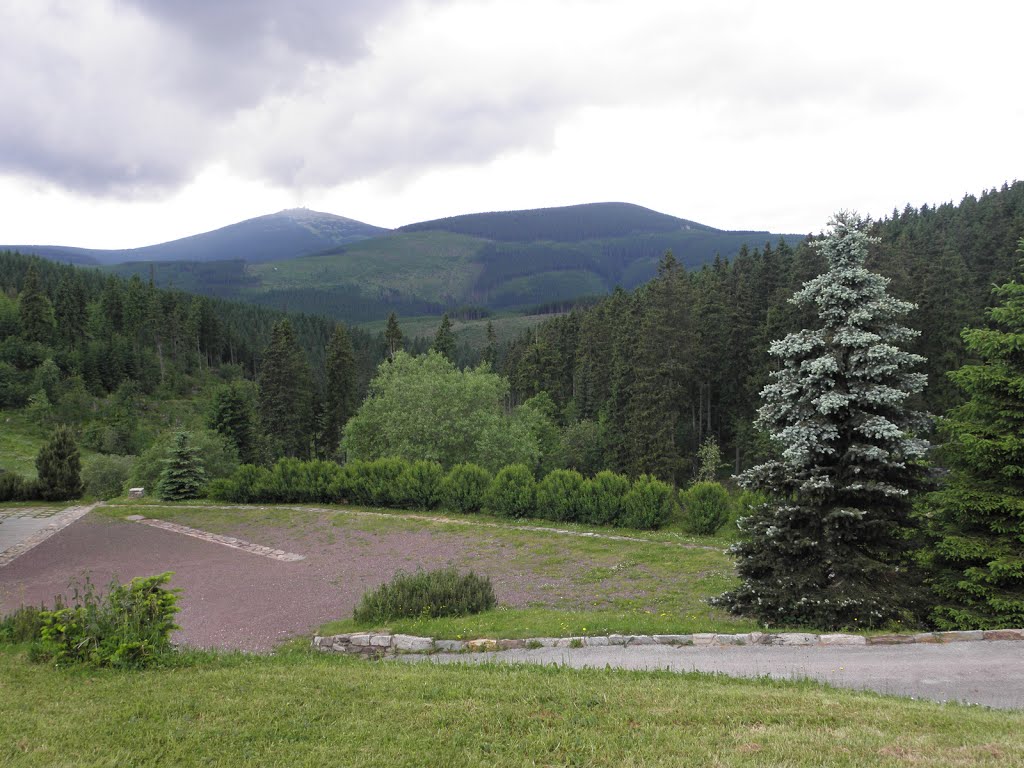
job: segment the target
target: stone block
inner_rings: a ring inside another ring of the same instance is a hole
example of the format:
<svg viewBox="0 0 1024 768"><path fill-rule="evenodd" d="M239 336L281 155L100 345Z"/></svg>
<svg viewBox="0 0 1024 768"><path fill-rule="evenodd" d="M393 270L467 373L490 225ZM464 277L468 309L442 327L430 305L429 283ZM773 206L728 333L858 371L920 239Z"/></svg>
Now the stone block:
<svg viewBox="0 0 1024 768"><path fill-rule="evenodd" d="M867 642L865 637L857 635L845 634L838 633L836 634L826 634L820 635L819 639L820 645L852 646L865 645Z"/></svg>
<svg viewBox="0 0 1024 768"><path fill-rule="evenodd" d="M984 640L1024 640L1024 629L999 629L997 630L987 630L983 631Z"/></svg>
<svg viewBox="0 0 1024 768"><path fill-rule="evenodd" d="M142 487L134 487L129 489L128 498L135 499L142 498L145 493L145 489Z"/></svg>
<svg viewBox="0 0 1024 768"><path fill-rule="evenodd" d="M522 649L526 647L526 640L520 639L501 639L497 641L497 645L500 650L509 650Z"/></svg>
<svg viewBox="0 0 1024 768"><path fill-rule="evenodd" d="M693 646L710 646L716 637L716 633L695 633L691 635Z"/></svg>
<svg viewBox="0 0 1024 768"><path fill-rule="evenodd" d="M866 638L868 645L884 645L911 644L917 642L914 635L902 634L889 634L885 635L871 636Z"/></svg>
<svg viewBox="0 0 1024 768"><path fill-rule="evenodd" d="M654 637L650 635L632 635L627 637L626 645L631 646L652 645L656 644Z"/></svg>
<svg viewBox="0 0 1024 768"><path fill-rule="evenodd" d="M356 646L369 646L372 635L369 633L351 633L349 636L349 643Z"/></svg>
<svg viewBox="0 0 1024 768"><path fill-rule="evenodd" d="M984 632L980 630L974 630L970 631L947 631L934 633L938 641L943 643L954 642L975 641L984 639Z"/></svg>
<svg viewBox="0 0 1024 768"><path fill-rule="evenodd" d="M435 649L446 652L463 652L466 648L466 642L459 640L434 640Z"/></svg>
<svg viewBox="0 0 1024 768"><path fill-rule="evenodd" d="M938 638L936 638L934 633L927 632L913 634L914 642L919 643L924 643L933 644L939 642Z"/></svg>
<svg viewBox="0 0 1024 768"><path fill-rule="evenodd" d="M618 634L612 634L608 636L609 645L613 646L626 644L626 636Z"/></svg>
<svg viewBox="0 0 1024 768"><path fill-rule="evenodd" d="M808 633L784 633L777 636L779 640L778 644L785 646L804 646L817 645L819 635Z"/></svg>
<svg viewBox="0 0 1024 768"><path fill-rule="evenodd" d="M605 636L587 636L584 641L584 645L587 647L605 647L609 645L609 639Z"/></svg>
<svg viewBox="0 0 1024 768"><path fill-rule="evenodd" d="M656 643L664 645L680 646L685 645L692 645L692 635L686 634L657 634L653 636Z"/></svg>
<svg viewBox="0 0 1024 768"><path fill-rule="evenodd" d="M498 646L496 640L492 639L475 639L477 640L468 641L467 647L470 651L477 652L489 652L498 650Z"/></svg>
<svg viewBox="0 0 1024 768"><path fill-rule="evenodd" d="M422 653L433 650L434 642L432 638L406 635L402 634L397 634L393 636L392 647L398 651Z"/></svg>
<svg viewBox="0 0 1024 768"><path fill-rule="evenodd" d="M712 640L711 645L719 646L740 645L746 644L747 636L745 635L731 634L716 634Z"/></svg>
<svg viewBox="0 0 1024 768"><path fill-rule="evenodd" d="M389 634L374 634L370 636L369 643L370 646L385 648L391 647L393 640L393 636Z"/></svg>

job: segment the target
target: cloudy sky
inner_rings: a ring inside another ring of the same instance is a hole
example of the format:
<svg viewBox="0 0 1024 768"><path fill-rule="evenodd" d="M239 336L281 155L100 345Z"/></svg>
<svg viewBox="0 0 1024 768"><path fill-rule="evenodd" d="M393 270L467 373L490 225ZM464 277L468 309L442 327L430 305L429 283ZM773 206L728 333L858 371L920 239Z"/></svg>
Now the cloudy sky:
<svg viewBox="0 0 1024 768"><path fill-rule="evenodd" d="M172 239L281 209L304 206L388 226L461 213L621 199L725 229L818 232L834 209L849 207L880 218L902 205L953 201L1024 176L1024 111L1020 56L1024 9L1004 0L841 3L636 0L0 0L4 47L0 75L0 242L127 248Z"/></svg>

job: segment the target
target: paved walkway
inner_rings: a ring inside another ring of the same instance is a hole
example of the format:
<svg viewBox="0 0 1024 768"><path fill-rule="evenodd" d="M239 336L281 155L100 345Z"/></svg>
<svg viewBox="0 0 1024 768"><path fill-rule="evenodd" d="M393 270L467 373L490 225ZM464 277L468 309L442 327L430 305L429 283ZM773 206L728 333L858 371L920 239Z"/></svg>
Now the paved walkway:
<svg viewBox="0 0 1024 768"><path fill-rule="evenodd" d="M0 508L0 567L4 566L84 516L98 504L70 507L66 509L49 507Z"/></svg>
<svg viewBox="0 0 1024 768"><path fill-rule="evenodd" d="M955 643L882 646L831 646L785 647L770 646L680 647L665 646L546 648L475 654L400 655L400 660L441 663L525 663L574 667L711 672L746 678L811 679L837 686L946 702L955 701L1007 709L1024 709L1024 644L1017 640Z"/></svg>

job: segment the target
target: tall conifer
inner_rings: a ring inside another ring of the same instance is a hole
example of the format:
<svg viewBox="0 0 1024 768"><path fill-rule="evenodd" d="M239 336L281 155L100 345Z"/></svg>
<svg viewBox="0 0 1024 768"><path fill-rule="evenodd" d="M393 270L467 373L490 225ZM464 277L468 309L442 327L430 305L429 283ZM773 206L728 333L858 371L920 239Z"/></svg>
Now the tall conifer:
<svg viewBox="0 0 1024 768"><path fill-rule="evenodd" d="M304 458L309 456L313 414L311 374L308 363L299 345L290 320L283 319L273 327L270 344L265 350L258 377L259 408L262 424L276 454Z"/></svg>
<svg viewBox="0 0 1024 768"><path fill-rule="evenodd" d="M354 352L349 334L341 323L335 327L326 352L326 389L324 401L325 413L323 436L323 442L329 456L337 450L341 437L343 428L356 409Z"/></svg>
<svg viewBox="0 0 1024 768"><path fill-rule="evenodd" d="M456 342L451 323L448 314L444 313L433 342L431 348L439 353L452 362L455 362L456 350Z"/></svg>
<svg viewBox="0 0 1024 768"><path fill-rule="evenodd" d="M878 625L905 614L914 594L903 562L912 491L923 485L922 459L928 444L913 435L928 425L926 417L906 406L908 398L922 390L926 377L911 370L924 360L900 348L917 334L899 322L914 306L886 294L887 279L867 270L864 265L871 239L863 231L864 223L855 214L841 213L832 219L829 234L816 244L828 261L829 271L806 283L790 301L816 310L820 327L793 333L771 345L771 353L783 364L763 391L758 421L781 450L779 457L751 469L740 478L745 486L766 492L771 500L742 523L750 538L735 546L742 586L714 602L770 624L807 624L824 628Z"/></svg>

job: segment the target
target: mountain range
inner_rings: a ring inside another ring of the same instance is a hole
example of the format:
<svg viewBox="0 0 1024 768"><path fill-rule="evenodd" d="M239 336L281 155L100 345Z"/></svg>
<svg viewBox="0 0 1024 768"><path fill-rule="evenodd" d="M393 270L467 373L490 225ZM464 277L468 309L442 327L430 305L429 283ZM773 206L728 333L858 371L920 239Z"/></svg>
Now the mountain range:
<svg viewBox="0 0 1024 768"><path fill-rule="evenodd" d="M403 316L435 315L460 308L521 313L541 305L565 303L643 284L654 275L659 260L669 249L686 267L695 268L718 257L729 258L743 246L758 247L784 239L793 245L805 236L761 231L725 231L628 203L607 202L543 209L471 214L421 222L389 230L331 214L297 208L251 219L213 231L165 243L127 250L82 249L59 246L0 246L54 260L100 266L122 275L153 276L159 285L280 308L313 312L356 323L378 321L393 311Z"/></svg>

